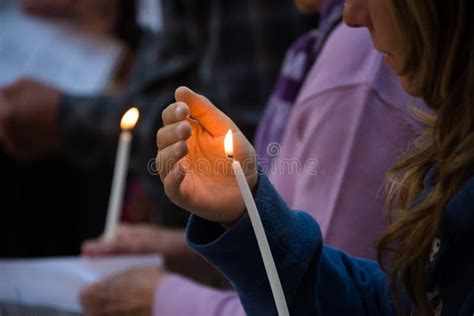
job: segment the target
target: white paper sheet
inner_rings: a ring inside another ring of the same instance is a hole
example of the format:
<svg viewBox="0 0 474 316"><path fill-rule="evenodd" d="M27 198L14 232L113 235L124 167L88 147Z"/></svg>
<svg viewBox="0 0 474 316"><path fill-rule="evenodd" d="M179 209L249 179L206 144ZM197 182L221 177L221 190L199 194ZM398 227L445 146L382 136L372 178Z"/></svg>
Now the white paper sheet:
<svg viewBox="0 0 474 316"><path fill-rule="evenodd" d="M95 94L103 90L116 67L123 50L122 45L117 42L107 38L97 38L80 33L61 24L50 22L44 19L36 18L22 13L19 7L20 0L0 0L0 87L8 84L22 77L28 76L56 86L67 92L80 95Z"/></svg>
<svg viewBox="0 0 474 316"><path fill-rule="evenodd" d="M162 266L163 262L161 257L157 255L147 256L122 256L97 259L89 259L74 257L31 259L16 260L12 259L0 260L0 301L9 301L26 305L49 306L72 312L80 312L81 308L78 299L79 293L82 288L106 277L133 267L153 267Z"/></svg>

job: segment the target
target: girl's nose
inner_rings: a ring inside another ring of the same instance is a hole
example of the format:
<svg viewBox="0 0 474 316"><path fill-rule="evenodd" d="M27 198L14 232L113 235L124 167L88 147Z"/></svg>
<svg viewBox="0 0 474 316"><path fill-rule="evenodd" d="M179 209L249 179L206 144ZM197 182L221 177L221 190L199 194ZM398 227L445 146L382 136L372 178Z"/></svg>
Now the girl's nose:
<svg viewBox="0 0 474 316"><path fill-rule="evenodd" d="M348 26L353 27L370 27L371 23L370 13L365 2L367 1L359 1L346 1L344 12L344 21Z"/></svg>

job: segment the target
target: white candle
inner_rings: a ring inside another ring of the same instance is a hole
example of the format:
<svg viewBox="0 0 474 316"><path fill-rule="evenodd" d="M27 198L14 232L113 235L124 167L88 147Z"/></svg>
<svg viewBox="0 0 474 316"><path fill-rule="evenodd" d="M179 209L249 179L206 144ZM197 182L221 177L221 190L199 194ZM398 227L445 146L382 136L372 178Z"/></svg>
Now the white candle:
<svg viewBox="0 0 474 316"><path fill-rule="evenodd" d="M256 236L257 242L263 261L274 299L279 316L288 316L289 312L283 290L276 267L267 238L265 232L259 213L245 175L239 162L233 158L233 151L232 132L230 129L225 138L225 150L228 157L232 159L232 168L234 173L242 196L249 215L254 232Z"/></svg>
<svg viewBox="0 0 474 316"><path fill-rule="evenodd" d="M110 195L105 229L104 238L107 240L111 240L115 237L117 224L119 223L120 211L122 207L128 167L132 138L132 134L130 130L134 127L139 117L139 113L136 108L132 108L126 112L121 121L121 125L122 131L120 135L116 158L112 186Z"/></svg>

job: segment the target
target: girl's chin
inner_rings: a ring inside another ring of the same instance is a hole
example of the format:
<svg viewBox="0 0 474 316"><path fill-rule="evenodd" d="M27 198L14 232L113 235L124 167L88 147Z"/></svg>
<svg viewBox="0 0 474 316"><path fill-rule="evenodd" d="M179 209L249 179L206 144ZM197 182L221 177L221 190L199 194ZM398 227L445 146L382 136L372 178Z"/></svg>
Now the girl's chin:
<svg viewBox="0 0 474 316"><path fill-rule="evenodd" d="M396 66L395 59L392 54L384 53L384 63L388 66L395 70L396 71L398 70Z"/></svg>

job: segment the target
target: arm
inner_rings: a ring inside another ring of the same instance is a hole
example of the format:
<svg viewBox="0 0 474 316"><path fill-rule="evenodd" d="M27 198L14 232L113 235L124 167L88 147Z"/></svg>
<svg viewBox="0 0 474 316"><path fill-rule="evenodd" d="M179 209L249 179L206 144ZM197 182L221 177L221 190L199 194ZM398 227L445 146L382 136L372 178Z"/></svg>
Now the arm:
<svg viewBox="0 0 474 316"><path fill-rule="evenodd" d="M218 316L244 316L246 315L238 296L234 291L226 291L214 289L204 286L178 275L173 274L165 277L159 284L156 289L153 307L153 315L158 316L172 315L179 316L195 315Z"/></svg>
<svg viewBox="0 0 474 316"><path fill-rule="evenodd" d="M202 172L194 162L200 161L212 166L223 156L224 134L231 128L234 138L234 159L245 163L245 173L249 187L256 190L256 199L273 253L288 303L293 316L329 311L337 314L366 315L394 314L386 289L385 277L376 264L363 260L352 259L338 252L323 248L319 228L309 215L301 212L290 212L264 175L258 177L255 151L233 122L213 105L208 99L183 86L176 90L176 103L170 105L163 112L164 127L157 134L158 151L157 162L166 193L174 203L194 213L188 225L187 236L189 244L209 261L219 268L238 292L247 315L267 315L275 313L274 303L251 225L245 213L245 206L233 175L227 168L231 168L231 162L226 160L227 164L210 172ZM190 163L183 164L182 159L185 155ZM220 225L233 225L227 231ZM189 115L193 117L193 121L185 120Z"/></svg>
<svg viewBox="0 0 474 316"><path fill-rule="evenodd" d="M306 213L289 211L285 204L275 191L265 176L260 177L256 199L277 266L291 314L296 315L316 314L321 315L389 315L394 314L387 292L385 276L376 264L365 260L351 258L342 253L323 246L319 229L316 223ZM276 313L269 286L249 219L245 214L230 230L225 231L218 224L204 220L196 216L192 216L187 231L189 244L208 260L217 266L233 284L240 296L243 305L248 315L270 315Z"/></svg>

